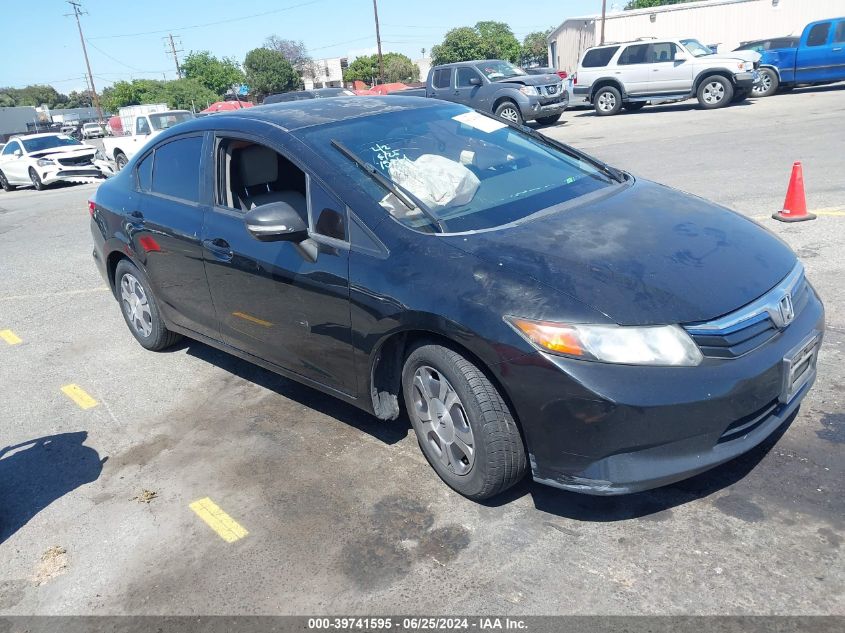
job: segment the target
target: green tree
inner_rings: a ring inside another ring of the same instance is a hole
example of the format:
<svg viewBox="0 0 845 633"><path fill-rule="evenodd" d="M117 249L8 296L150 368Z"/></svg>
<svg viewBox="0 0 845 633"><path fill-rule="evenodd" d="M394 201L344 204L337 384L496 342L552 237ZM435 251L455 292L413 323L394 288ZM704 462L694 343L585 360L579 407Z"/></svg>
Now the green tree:
<svg viewBox="0 0 845 633"><path fill-rule="evenodd" d="M412 82L419 81L419 69L410 58L400 53L388 52L383 55L383 62L385 82ZM349 66L344 73L344 80L349 82L359 80L371 85L375 84L379 75L378 58L377 54L357 57Z"/></svg>
<svg viewBox="0 0 845 633"><path fill-rule="evenodd" d="M225 57L220 60L208 51L192 52L185 59L182 66L185 78L195 80L207 89L219 96L223 95L235 85L243 83L244 75L237 60Z"/></svg>
<svg viewBox="0 0 845 633"><path fill-rule="evenodd" d="M294 90L300 86L300 78L287 59L277 51L264 48L258 48L252 50L247 54L243 65L246 73L246 81L252 93L260 100L266 95Z"/></svg>
<svg viewBox="0 0 845 633"><path fill-rule="evenodd" d="M442 43L431 47L432 64L437 65L483 58L485 49L480 34L472 27L458 27L447 32Z"/></svg>
<svg viewBox="0 0 845 633"><path fill-rule="evenodd" d="M209 104L219 100L219 95L195 79L186 78L164 82L161 95L170 108L175 109L202 110Z"/></svg>
<svg viewBox="0 0 845 633"><path fill-rule="evenodd" d="M67 108L79 108L92 107L93 105L92 99L90 93L87 92L71 91L62 107Z"/></svg>
<svg viewBox="0 0 845 633"><path fill-rule="evenodd" d="M543 32L538 31L527 34L522 42L521 63L525 65L534 65L547 66L549 62L548 59L548 49L547 38L552 29L549 29Z"/></svg>
<svg viewBox="0 0 845 633"><path fill-rule="evenodd" d="M59 93L53 86L37 84L28 86L19 89L15 88L7 88L2 91L14 101L14 105L19 106L40 106L44 104L51 108L55 108L66 101L67 97Z"/></svg>
<svg viewBox="0 0 845 633"><path fill-rule="evenodd" d="M649 8L667 5L676 4L692 1L693 0L629 0L624 9L627 10Z"/></svg>
<svg viewBox="0 0 845 633"><path fill-rule="evenodd" d="M484 52L483 57L489 59L500 59L512 62L518 63L521 50L521 46L508 25L502 22L490 21L477 22L474 28L481 38Z"/></svg>

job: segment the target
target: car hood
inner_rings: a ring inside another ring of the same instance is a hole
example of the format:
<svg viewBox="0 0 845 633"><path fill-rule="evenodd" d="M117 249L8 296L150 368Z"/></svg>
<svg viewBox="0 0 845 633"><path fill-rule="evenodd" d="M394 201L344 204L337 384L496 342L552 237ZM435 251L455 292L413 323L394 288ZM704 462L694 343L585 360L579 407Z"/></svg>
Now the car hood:
<svg viewBox="0 0 845 633"><path fill-rule="evenodd" d="M639 181L598 199L514 225L493 230L444 236L453 246L513 272L529 276L598 311L621 325L640 325L686 323L709 320L731 312L747 304L771 289L790 272L797 258L785 243L747 218L705 200L649 181Z"/></svg>
<svg viewBox="0 0 845 633"><path fill-rule="evenodd" d="M559 83L563 81L557 74L544 74L540 75L522 75L496 81L494 83L500 84L513 83L521 85L534 86L540 86Z"/></svg>
<svg viewBox="0 0 845 633"><path fill-rule="evenodd" d="M67 148L51 148L30 153L28 157L35 158L69 158L81 156L93 155L97 149L92 146L82 145L80 146L75 146L71 149Z"/></svg>
<svg viewBox="0 0 845 633"><path fill-rule="evenodd" d="M762 55L758 52L751 50L743 50L741 51L734 51L728 54L724 55L720 55L720 57L725 58L736 58L753 63L761 60Z"/></svg>

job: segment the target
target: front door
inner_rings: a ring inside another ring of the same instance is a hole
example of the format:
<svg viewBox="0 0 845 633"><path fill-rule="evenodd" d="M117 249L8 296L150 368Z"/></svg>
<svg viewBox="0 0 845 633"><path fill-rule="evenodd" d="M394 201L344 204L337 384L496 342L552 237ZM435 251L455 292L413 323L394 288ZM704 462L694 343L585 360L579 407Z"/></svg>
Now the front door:
<svg viewBox="0 0 845 633"><path fill-rule="evenodd" d="M834 30L832 21L826 21L817 24L810 28L805 41L802 42L797 51L796 66L796 81L810 83L836 79L836 73L832 59L834 46L831 42ZM842 44L838 44L841 50Z"/></svg>
<svg viewBox="0 0 845 633"><path fill-rule="evenodd" d="M136 164L135 179L138 191L136 208L126 208L127 232L135 252L143 264L161 308L165 315L172 323L213 338L219 337L216 318L202 260L201 233L206 206L200 194L201 162L204 137L200 134L180 137L158 146Z"/></svg>
<svg viewBox="0 0 845 633"><path fill-rule="evenodd" d="M650 60L651 77L648 92L652 94L676 94L690 91L692 87L692 64L689 60L683 61L675 61L675 54L678 50L677 45L671 42L660 42L651 44L647 53Z"/></svg>
<svg viewBox="0 0 845 633"><path fill-rule="evenodd" d="M346 208L325 186L309 176L289 159L275 151L275 165L255 160L255 151L247 161L246 154L258 144L257 139L219 138L215 152L218 169L216 205L206 218L204 230L204 255L206 271L223 339L227 344L307 378L350 395L356 392L351 339ZM276 200L291 201L309 223L311 237L304 245L282 241L262 242L245 230L244 217L247 210Z"/></svg>
<svg viewBox="0 0 845 633"><path fill-rule="evenodd" d="M0 170L2 170L8 182L15 184L29 183L30 181L28 174L28 162L22 157L23 149L19 141L13 139L5 146L0 157ZM21 155L15 155L15 151L20 151Z"/></svg>
<svg viewBox="0 0 845 633"><path fill-rule="evenodd" d="M453 98L449 100L465 105L474 107L480 110L492 110L492 104L482 103L475 99L481 88L482 83L474 85L469 82L473 79L477 79L480 83L483 81L479 72L471 67L458 67L456 70L456 78Z"/></svg>

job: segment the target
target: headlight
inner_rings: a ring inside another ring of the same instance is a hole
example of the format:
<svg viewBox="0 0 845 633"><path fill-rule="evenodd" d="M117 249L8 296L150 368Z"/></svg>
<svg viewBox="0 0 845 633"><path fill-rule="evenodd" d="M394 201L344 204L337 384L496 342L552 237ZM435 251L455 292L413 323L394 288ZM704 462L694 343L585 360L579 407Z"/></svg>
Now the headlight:
<svg viewBox="0 0 845 633"><path fill-rule="evenodd" d="M107 160L105 155L101 150L97 149L94 154L94 159L96 160L105 161Z"/></svg>
<svg viewBox="0 0 845 633"><path fill-rule="evenodd" d="M527 96L536 96L540 93L537 88L533 86L522 86L518 89L521 93Z"/></svg>
<svg viewBox="0 0 845 633"><path fill-rule="evenodd" d="M699 364L703 357L698 347L681 327L674 325L652 326L629 326L586 324L567 324L536 321L506 316L507 322L539 349L580 359L622 364L664 366L694 366Z"/></svg>
<svg viewBox="0 0 845 633"><path fill-rule="evenodd" d="M52 159L43 158L37 160L37 165L40 166L47 166L54 165L56 164L54 160Z"/></svg>

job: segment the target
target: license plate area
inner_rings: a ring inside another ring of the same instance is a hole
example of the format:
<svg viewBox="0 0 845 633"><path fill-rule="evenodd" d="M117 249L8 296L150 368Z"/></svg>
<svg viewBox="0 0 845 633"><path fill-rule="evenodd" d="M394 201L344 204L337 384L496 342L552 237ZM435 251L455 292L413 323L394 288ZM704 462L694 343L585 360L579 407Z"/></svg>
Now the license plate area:
<svg viewBox="0 0 845 633"><path fill-rule="evenodd" d="M820 333L816 332L809 336L783 359L783 374L784 378L782 391L779 400L783 403L789 403L794 397L805 385L812 381L816 374L816 366L820 337Z"/></svg>

